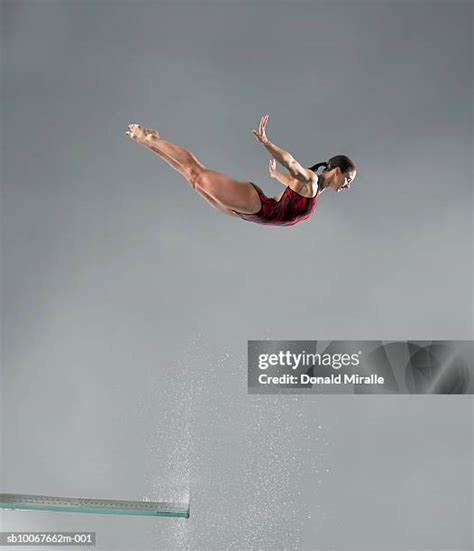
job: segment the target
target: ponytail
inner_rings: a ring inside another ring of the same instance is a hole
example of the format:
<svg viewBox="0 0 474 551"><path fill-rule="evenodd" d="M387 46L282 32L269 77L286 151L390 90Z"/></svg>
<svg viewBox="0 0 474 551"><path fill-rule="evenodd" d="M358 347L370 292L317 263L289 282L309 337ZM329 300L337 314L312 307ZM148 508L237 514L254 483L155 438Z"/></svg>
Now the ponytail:
<svg viewBox="0 0 474 551"><path fill-rule="evenodd" d="M326 170L327 169L329 168L329 162L324 161L319 163L318 163L308 168L316 173L319 168L319 167L324 166Z"/></svg>
<svg viewBox="0 0 474 551"><path fill-rule="evenodd" d="M324 161L316 164L311 167L309 167L312 171L316 172L320 166L324 166L326 168L323 170L331 170L337 167L339 167L342 173L346 173L351 170L357 170L357 169L353 161L348 157L344 155L338 155L331 157L328 161Z"/></svg>

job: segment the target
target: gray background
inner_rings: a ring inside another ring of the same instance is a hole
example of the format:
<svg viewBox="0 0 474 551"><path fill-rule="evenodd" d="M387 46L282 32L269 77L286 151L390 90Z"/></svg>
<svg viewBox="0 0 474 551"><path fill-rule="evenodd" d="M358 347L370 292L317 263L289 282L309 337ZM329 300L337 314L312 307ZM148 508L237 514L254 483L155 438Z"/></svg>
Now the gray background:
<svg viewBox="0 0 474 551"><path fill-rule="evenodd" d="M96 530L98 549L417 549L471 549L473 542L473 446L472 397L443 396L248 396L246 386L246 339L472 339L472 4L459 2L339 2L199 1L189 2L2 1L2 490L9 492L130 499L191 497L192 517L190 521L47 513L1 513L3 530ZM191 149L206 166L258 184L270 195L282 189L267 173L269 154L250 132L268 112L268 137L307 166L339 153L348 154L360 169L350 192L323 194L314 218L291 228L263 227L215 212L164 161L124 135L127 124L136 122L158 129L163 137Z"/></svg>

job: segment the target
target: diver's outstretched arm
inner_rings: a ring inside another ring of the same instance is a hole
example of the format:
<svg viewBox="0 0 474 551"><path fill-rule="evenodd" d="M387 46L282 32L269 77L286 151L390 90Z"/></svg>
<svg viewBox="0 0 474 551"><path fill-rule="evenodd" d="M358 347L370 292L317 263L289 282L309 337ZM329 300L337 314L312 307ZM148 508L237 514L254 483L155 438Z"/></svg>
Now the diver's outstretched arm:
<svg viewBox="0 0 474 551"><path fill-rule="evenodd" d="M303 183L314 182L316 177L312 171L304 167L287 151L280 148L271 142L266 135L266 131L265 128L268 121L269 115L264 115L260 121L258 131L252 130L257 140L261 142L276 160L286 168L287 168L293 178L295 178Z"/></svg>
<svg viewBox="0 0 474 551"><path fill-rule="evenodd" d="M264 144L267 149L274 157L277 161L288 169L292 178L298 180L303 183L306 183L314 181L315 175L312 171L304 167L288 152L280 148L273 144L268 139Z"/></svg>
<svg viewBox="0 0 474 551"><path fill-rule="evenodd" d="M275 159L271 159L269 162L269 170L271 178L275 179L281 183L286 186L289 186L292 181L294 181L294 179L290 176L282 172L276 170L276 163Z"/></svg>
<svg viewBox="0 0 474 551"><path fill-rule="evenodd" d="M253 132L257 141L261 142L271 154L273 158L288 169L289 169L289 164L293 156L287 151L286 151L272 143L268 138L266 134L266 125L269 119L269 115L263 115L260 120L258 131L253 130Z"/></svg>
<svg viewBox="0 0 474 551"><path fill-rule="evenodd" d="M281 165L288 169L289 169L289 165L293 157L289 152L279 147L274 144L269 140L264 142L265 148L271 153L272 157L276 159Z"/></svg>

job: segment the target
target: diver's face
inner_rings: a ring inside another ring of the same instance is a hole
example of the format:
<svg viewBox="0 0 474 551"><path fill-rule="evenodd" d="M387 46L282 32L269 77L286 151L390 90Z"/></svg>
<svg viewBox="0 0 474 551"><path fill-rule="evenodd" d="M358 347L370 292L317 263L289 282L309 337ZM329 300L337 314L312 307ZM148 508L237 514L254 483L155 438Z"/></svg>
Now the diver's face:
<svg viewBox="0 0 474 551"><path fill-rule="evenodd" d="M356 175L356 171L350 171L347 173L342 173L339 167L337 167L333 170L335 170L334 182L333 189L337 192L350 189L352 183Z"/></svg>

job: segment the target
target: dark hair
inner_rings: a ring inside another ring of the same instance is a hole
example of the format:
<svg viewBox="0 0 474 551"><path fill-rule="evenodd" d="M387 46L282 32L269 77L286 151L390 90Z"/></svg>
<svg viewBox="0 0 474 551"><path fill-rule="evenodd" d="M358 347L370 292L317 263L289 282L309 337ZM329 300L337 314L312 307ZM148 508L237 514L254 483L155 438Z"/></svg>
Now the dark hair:
<svg viewBox="0 0 474 551"><path fill-rule="evenodd" d="M308 168L313 171L316 172L320 166L324 166L326 168L323 170L331 170L334 168L339 167L342 173L347 173L348 171L357 170L357 169L353 161L348 157L344 155L337 155L330 158L329 161L324 161L316 164Z"/></svg>

